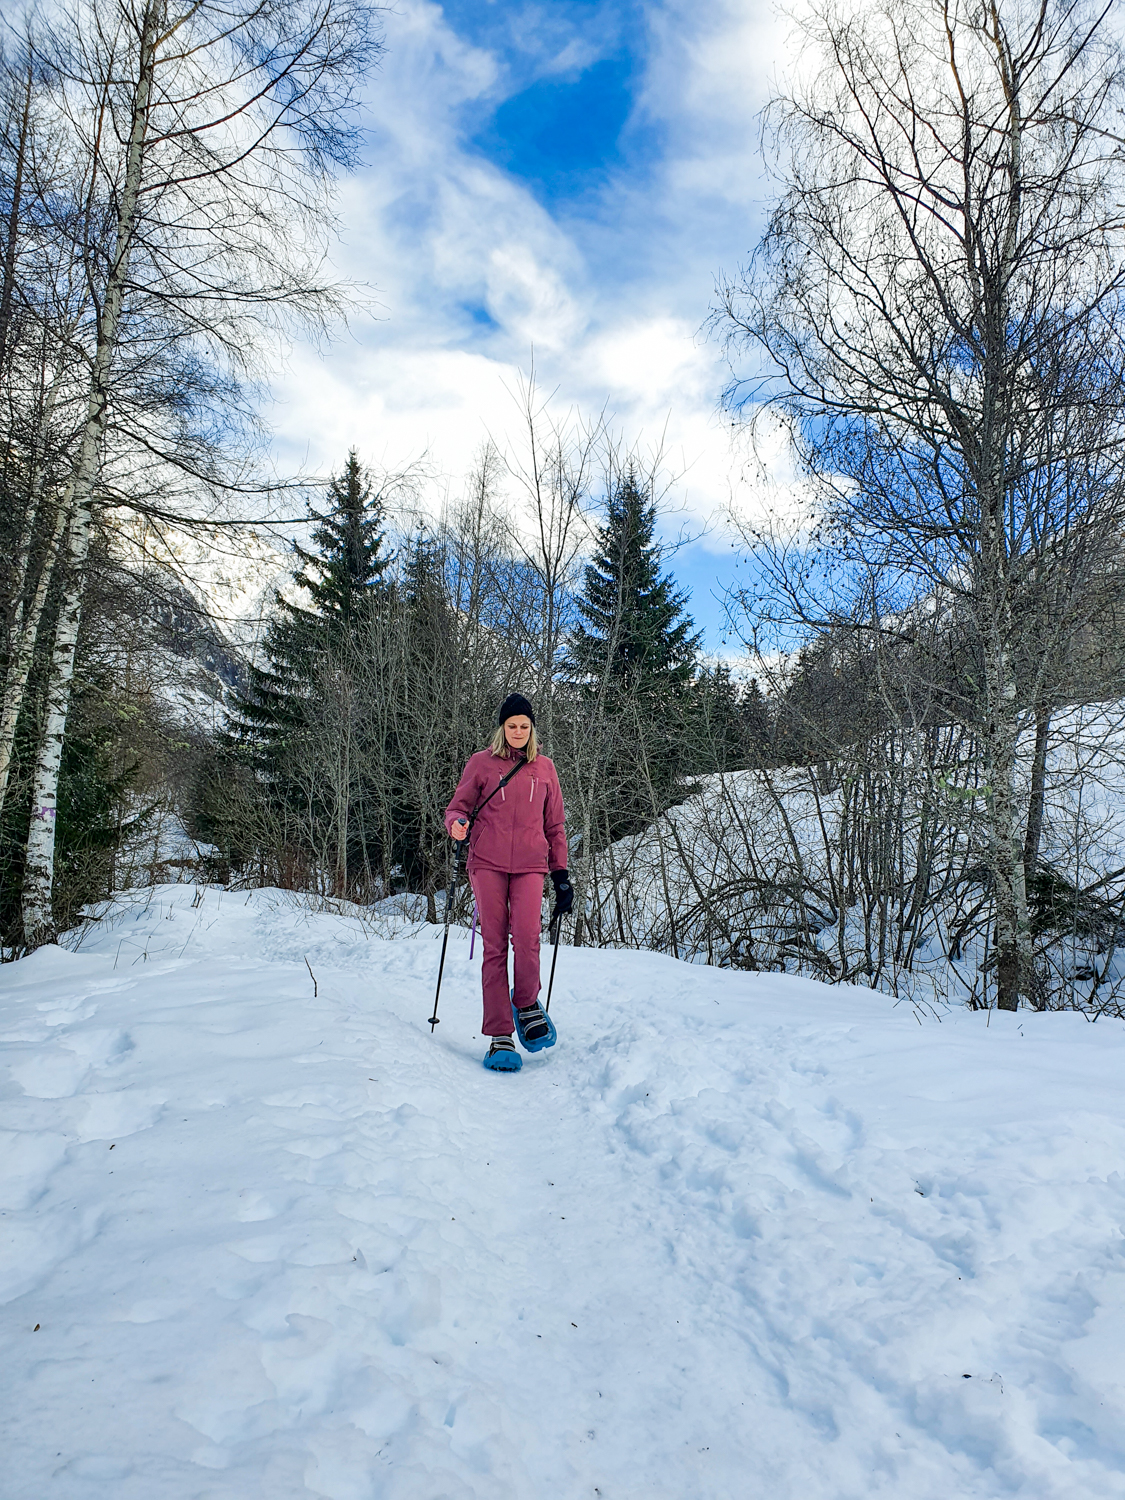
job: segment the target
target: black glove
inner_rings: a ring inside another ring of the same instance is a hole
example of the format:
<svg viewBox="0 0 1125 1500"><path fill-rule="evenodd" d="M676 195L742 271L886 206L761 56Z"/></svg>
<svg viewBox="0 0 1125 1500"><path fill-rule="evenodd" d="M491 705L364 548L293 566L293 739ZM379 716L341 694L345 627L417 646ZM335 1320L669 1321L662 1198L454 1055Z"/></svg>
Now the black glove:
<svg viewBox="0 0 1125 1500"><path fill-rule="evenodd" d="M554 886L556 899L551 918L552 925L558 917L570 912L573 906L574 894L573 888L568 879L568 873L566 869L551 871L550 877Z"/></svg>

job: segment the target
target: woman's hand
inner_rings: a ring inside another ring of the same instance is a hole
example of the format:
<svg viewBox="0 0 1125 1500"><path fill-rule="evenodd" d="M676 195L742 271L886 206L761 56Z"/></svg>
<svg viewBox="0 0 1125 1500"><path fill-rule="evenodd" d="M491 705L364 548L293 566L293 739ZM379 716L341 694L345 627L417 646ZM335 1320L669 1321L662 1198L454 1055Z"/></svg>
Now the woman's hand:
<svg viewBox="0 0 1125 1500"><path fill-rule="evenodd" d="M569 881L567 869L552 871L550 877L554 886L556 899L551 919L552 923L560 916L568 913L572 910L574 897L573 889Z"/></svg>
<svg viewBox="0 0 1125 1500"><path fill-rule="evenodd" d="M463 818L455 821L451 829L451 835L456 841L461 842L467 837L469 829L468 820Z"/></svg>

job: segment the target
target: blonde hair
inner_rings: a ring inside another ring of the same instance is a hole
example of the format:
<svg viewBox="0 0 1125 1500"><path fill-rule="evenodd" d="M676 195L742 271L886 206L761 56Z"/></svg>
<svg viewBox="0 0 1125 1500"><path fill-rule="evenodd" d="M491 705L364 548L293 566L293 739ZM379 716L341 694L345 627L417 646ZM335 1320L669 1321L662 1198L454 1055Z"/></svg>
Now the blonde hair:
<svg viewBox="0 0 1125 1500"><path fill-rule="evenodd" d="M512 751L506 740L504 726L500 724L495 731L490 741L489 748L494 755L504 758L511 758ZM522 752L529 763L536 759L538 752L537 737L535 727L532 723L529 739Z"/></svg>

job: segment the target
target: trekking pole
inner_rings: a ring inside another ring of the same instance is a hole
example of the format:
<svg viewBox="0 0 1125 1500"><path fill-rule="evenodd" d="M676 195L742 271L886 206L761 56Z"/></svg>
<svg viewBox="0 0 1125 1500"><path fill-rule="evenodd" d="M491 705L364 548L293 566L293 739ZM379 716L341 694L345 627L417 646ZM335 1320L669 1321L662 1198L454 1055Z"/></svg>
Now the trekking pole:
<svg viewBox="0 0 1125 1500"><path fill-rule="evenodd" d="M554 928L553 941L553 952L549 980L545 1013L549 1014L550 1001L557 958L562 916L561 912L550 925Z"/></svg>
<svg viewBox="0 0 1125 1500"><path fill-rule="evenodd" d="M433 1013L429 1019L432 1034L439 1021L437 1013L443 971L447 948L455 889L459 878L461 858L466 840L458 841L450 885L447 894L443 940L438 972Z"/></svg>

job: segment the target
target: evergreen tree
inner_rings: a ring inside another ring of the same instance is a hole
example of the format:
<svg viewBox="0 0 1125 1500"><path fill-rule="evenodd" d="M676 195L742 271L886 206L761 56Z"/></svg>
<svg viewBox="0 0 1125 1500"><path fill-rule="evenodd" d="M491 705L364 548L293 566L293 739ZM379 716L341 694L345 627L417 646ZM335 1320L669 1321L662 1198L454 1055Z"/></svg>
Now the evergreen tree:
<svg viewBox="0 0 1125 1500"><path fill-rule="evenodd" d="M692 686L687 774L700 774L740 770L759 763L768 752L769 726L766 704L756 679L740 687L734 680L726 663L718 663L701 671Z"/></svg>
<svg viewBox="0 0 1125 1500"><path fill-rule="evenodd" d="M768 706L756 677L739 693L739 721L743 745L748 757L748 764L756 764L768 756L771 738L771 730Z"/></svg>
<svg viewBox="0 0 1125 1500"><path fill-rule="evenodd" d="M304 868L322 871L335 894L345 896L374 877L384 862L378 834L365 815L370 799L365 780L365 706L360 668L368 641L366 634L390 599L390 584L383 577L390 561L383 548L384 507L353 449L341 474L330 481L323 510L309 506L312 548L294 544L296 563L292 576L302 596L297 603L276 595L277 610L265 636L264 661L251 667L247 689L230 706L225 744L256 779L277 832L270 835L271 855L298 881ZM215 840L232 851L243 842L239 829Z"/></svg>
<svg viewBox="0 0 1125 1500"><path fill-rule="evenodd" d="M590 692L605 682L607 702L648 699L653 709L683 693L692 680L701 635L692 633L693 621L684 611L686 596L675 592L672 578L661 573L662 551L655 539L656 509L646 488L630 470L609 496L593 562L586 568L583 591L576 602L580 619L571 642L571 665Z"/></svg>
<svg viewBox="0 0 1125 1500"><path fill-rule="evenodd" d="M318 550L312 553L295 544L294 550L303 565L293 576L310 597L312 612L324 622L329 638L337 637L366 620L386 589L383 577L390 560L383 550L384 513L381 497L373 494L370 475L361 467L355 449L350 450L343 474L330 480L327 493L329 508L326 514L310 509L310 518L318 523L312 534Z"/></svg>
<svg viewBox="0 0 1125 1500"><path fill-rule="evenodd" d="M281 774L283 760L295 737L316 720L315 685L318 669L333 650L339 650L385 598L388 586L383 577L390 560L383 549L384 508L353 448L341 475L330 478L325 511L309 506L315 552L294 543L293 550L298 561L291 576L306 598L298 604L276 594L277 612L269 626L264 644L264 663L251 666L247 690L233 699L227 736L256 769L271 779Z"/></svg>
<svg viewBox="0 0 1125 1500"><path fill-rule="evenodd" d="M463 758L456 733L461 672L455 620L449 598L443 547L421 531L413 538L402 569L398 616L403 664L396 707L396 731L402 742L394 788L394 860L408 890L425 893L432 907L434 893L446 870L447 836L440 816L442 788L456 784Z"/></svg>
<svg viewBox="0 0 1125 1500"><path fill-rule="evenodd" d="M656 509L648 490L631 469L609 495L593 561L585 570L583 591L576 601L579 619L570 643L569 663L587 707L602 712L589 728L603 737L602 763L604 827L590 832L596 843L611 841L637 830L683 795L682 776L691 759L688 749L691 692L700 637L684 609L686 596L675 591L673 579L661 572L662 552L655 538Z"/></svg>

